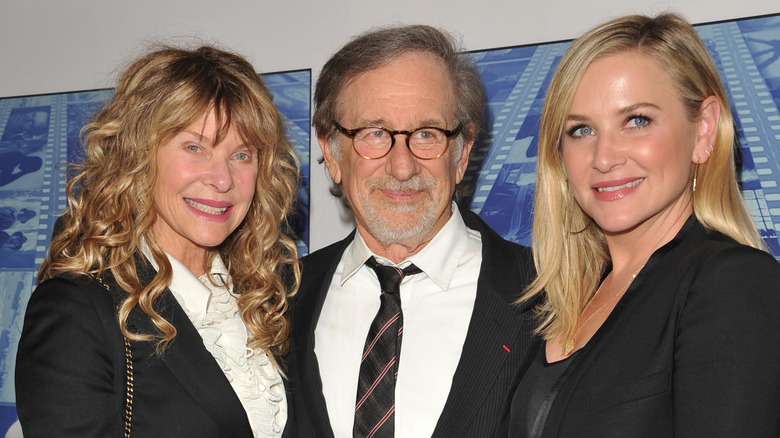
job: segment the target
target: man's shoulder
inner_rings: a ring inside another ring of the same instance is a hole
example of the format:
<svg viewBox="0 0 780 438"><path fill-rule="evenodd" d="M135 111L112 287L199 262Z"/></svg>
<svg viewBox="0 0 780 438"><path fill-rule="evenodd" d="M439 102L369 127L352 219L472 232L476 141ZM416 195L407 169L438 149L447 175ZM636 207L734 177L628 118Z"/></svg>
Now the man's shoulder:
<svg viewBox="0 0 780 438"><path fill-rule="evenodd" d="M343 239L313 252L301 258L301 280L297 292L291 299L292 313L295 314L304 303L318 300L318 297L323 290L323 282L327 280L328 286L330 283L330 279L325 279L330 271L331 276L336 268L346 247L347 247L354 237L354 231L350 235Z"/></svg>
<svg viewBox="0 0 780 438"><path fill-rule="evenodd" d="M302 263L304 268L326 267L338 263L339 260L345 249L354 238L355 230L345 238L313 252L301 258Z"/></svg>
<svg viewBox="0 0 780 438"><path fill-rule="evenodd" d="M502 249L513 251L530 256L531 252L530 248L511 241L507 240L501 236L494 230L480 217L475 213L469 210L461 209L460 212L465 224L469 228L479 231L484 244L504 248Z"/></svg>
<svg viewBox="0 0 780 438"><path fill-rule="evenodd" d="M349 243L354 239L355 230L345 238L313 252L301 258L302 270L301 284L299 288L299 293L310 287L310 283L316 279L319 279L329 271L334 271Z"/></svg>
<svg viewBox="0 0 780 438"><path fill-rule="evenodd" d="M531 248L504 239L476 214L467 210L461 210L461 214L467 227L480 232L483 247L482 252L483 259L480 271L480 280L492 285L494 289L505 295L510 302L515 300L533 279L536 275Z"/></svg>

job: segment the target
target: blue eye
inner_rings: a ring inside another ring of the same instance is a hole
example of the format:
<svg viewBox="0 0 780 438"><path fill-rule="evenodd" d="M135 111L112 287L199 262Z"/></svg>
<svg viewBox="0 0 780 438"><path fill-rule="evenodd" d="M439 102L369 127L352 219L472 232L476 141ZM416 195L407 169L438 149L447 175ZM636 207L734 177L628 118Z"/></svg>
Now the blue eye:
<svg viewBox="0 0 780 438"><path fill-rule="evenodd" d="M378 138L384 137L386 134L385 130L374 128L367 128L365 132L366 136L368 136Z"/></svg>
<svg viewBox="0 0 780 438"><path fill-rule="evenodd" d="M392 141L385 129L378 127L366 127L359 129L354 138L354 140L358 143L366 144L372 146L377 146L382 147Z"/></svg>
<svg viewBox="0 0 780 438"><path fill-rule="evenodd" d="M641 115L636 115L628 118L627 125L630 128L640 128L646 126L650 124L650 120L648 117Z"/></svg>
<svg viewBox="0 0 780 438"><path fill-rule="evenodd" d="M245 152L240 152L235 155L235 158L241 161L251 160L251 155Z"/></svg>
<svg viewBox="0 0 780 438"><path fill-rule="evenodd" d="M192 144L194 145L188 145L187 144L186 149L192 152L198 152L200 149L200 147L196 145Z"/></svg>
<svg viewBox="0 0 780 438"><path fill-rule="evenodd" d="M594 130L590 127L586 125L577 125L569 129L566 133L568 136L577 138L581 137L594 135Z"/></svg>

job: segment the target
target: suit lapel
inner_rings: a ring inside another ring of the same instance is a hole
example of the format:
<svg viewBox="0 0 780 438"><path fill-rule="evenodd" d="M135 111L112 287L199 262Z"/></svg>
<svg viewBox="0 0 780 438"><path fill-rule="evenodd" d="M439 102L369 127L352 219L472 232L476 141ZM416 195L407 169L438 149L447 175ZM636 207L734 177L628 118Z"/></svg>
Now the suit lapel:
<svg viewBox="0 0 780 438"><path fill-rule="evenodd" d="M528 281L526 271L522 269L517 247L503 240L472 212L462 212L464 220L469 227L480 231L482 240L482 261L477 287L477 294L472 315L460 360L453 379L451 390L441 416L432 436L450 437L466 429L478 411L488 405L501 402L487 399L498 383L500 373L509 373L506 378L511 379L511 372L519 363L530 339L530 324L521 315L528 306L517 307L508 305L521 294L522 288Z"/></svg>
<svg viewBox="0 0 780 438"><path fill-rule="evenodd" d="M434 432L433 436L448 437L460 430L464 430L479 409L483 408L486 398L493 390L498 375L506 366L507 361L518 362L522 348L519 339L522 326L517 314L498 298L498 292L484 285L479 290L468 332L447 400Z"/></svg>
<svg viewBox="0 0 780 438"><path fill-rule="evenodd" d="M206 350L201 337L183 310L170 292L166 291L170 313L163 316L177 328L177 336L162 356L162 360L172 373L202 407L214 416L215 420L226 430L226 436L253 436L245 411L227 378L212 355Z"/></svg>
<svg viewBox="0 0 780 438"><path fill-rule="evenodd" d="M303 259L303 276L301 286L293 304L293 351L300 381L292 383L298 388L297 396L306 408L297 412L299 416L307 415L314 431L319 436L332 437L333 434L322 389L322 383L315 351L315 331L321 311L336 269L345 249L354 238L355 230L347 238L333 245L322 249Z"/></svg>
<svg viewBox="0 0 780 438"><path fill-rule="evenodd" d="M301 341L297 343L296 353L298 365L300 369L298 385L306 411L315 431L328 431L328 435L332 434L325 400L322 391L322 383L318 363L314 349L315 340L314 331L316 327L316 320L322 307L320 296L324 297L330 284L329 277L322 275L315 279L322 285L318 287L317 301L310 303L298 313L299 320L304 325L296 328L298 337ZM301 336L304 332L307 336Z"/></svg>
<svg viewBox="0 0 780 438"><path fill-rule="evenodd" d="M199 334L183 310L170 291L166 289L155 302L154 306L156 311L176 328L177 332L176 336L163 353L161 360L180 383L215 421L225 429L224 436L239 437L251 437L252 433L245 411L228 380L212 355L207 351ZM157 329L147 315L137 307L132 310L127 324L131 330L147 333L155 333ZM154 277L155 271L143 261L137 264L138 277L142 285L148 284Z"/></svg>

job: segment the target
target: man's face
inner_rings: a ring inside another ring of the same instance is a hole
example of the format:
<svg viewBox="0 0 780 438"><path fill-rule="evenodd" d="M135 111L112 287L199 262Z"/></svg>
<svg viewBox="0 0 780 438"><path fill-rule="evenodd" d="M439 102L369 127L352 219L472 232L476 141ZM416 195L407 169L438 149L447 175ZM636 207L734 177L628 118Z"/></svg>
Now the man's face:
<svg viewBox="0 0 780 438"><path fill-rule="evenodd" d="M419 160L410 153L403 135L396 136L395 145L384 158L372 160L364 159L353 150L351 139L339 133L339 153L334 156L327 138L319 138L328 169L335 183L342 183L345 195L353 211L358 229L371 248L382 256L382 249L398 244L414 254L442 228L451 215L451 198L466 169L471 142L457 148L458 139L453 137L445 154L434 160ZM341 97L341 119L336 121L346 128L353 129L369 126L379 126L394 130L412 130L424 126L454 129L459 121L454 119L456 100L452 82L442 63L433 55L423 52L407 52L388 65L360 74L344 88Z"/></svg>

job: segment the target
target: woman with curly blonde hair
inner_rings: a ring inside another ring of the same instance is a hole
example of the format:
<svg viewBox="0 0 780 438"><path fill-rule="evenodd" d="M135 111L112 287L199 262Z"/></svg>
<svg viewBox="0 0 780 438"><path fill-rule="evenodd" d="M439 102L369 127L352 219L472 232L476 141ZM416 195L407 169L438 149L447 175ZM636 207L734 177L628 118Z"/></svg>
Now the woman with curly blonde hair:
<svg viewBox="0 0 780 438"><path fill-rule="evenodd" d="M520 369L508 429L511 437L698 437L779 436L780 427L780 323L780 264L767 252L741 196L735 176L735 130L728 100L714 63L693 27L679 16L667 13L654 17L635 15L617 18L594 28L575 41L563 56L550 83L541 117L532 249L539 275L523 299L541 298L539 339L530 349Z"/></svg>
<svg viewBox="0 0 780 438"><path fill-rule="evenodd" d="M296 289L300 277L294 241L284 234L298 184L298 165L272 97L251 65L239 55L206 46L191 50L167 47L153 51L133 61L120 77L113 97L82 130L86 157L67 186L69 205L39 273L39 284L29 302L18 353L16 372L17 409L25 437L49 436L98 437L125 436L208 437L279 437L287 420L286 397L278 358L289 350L288 298Z"/></svg>

